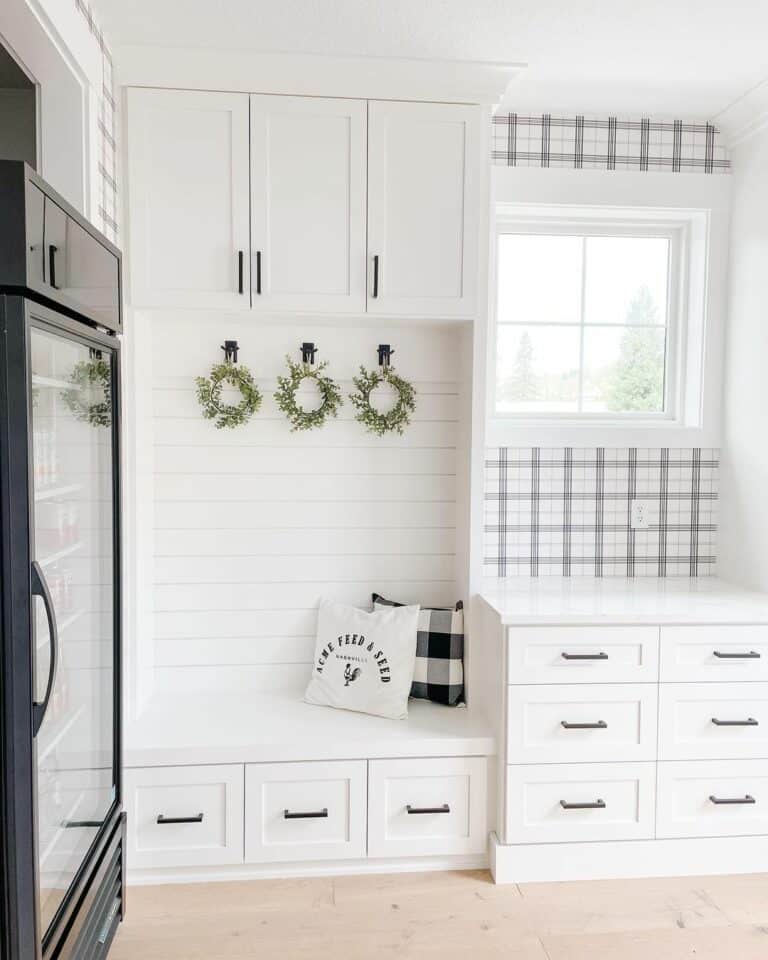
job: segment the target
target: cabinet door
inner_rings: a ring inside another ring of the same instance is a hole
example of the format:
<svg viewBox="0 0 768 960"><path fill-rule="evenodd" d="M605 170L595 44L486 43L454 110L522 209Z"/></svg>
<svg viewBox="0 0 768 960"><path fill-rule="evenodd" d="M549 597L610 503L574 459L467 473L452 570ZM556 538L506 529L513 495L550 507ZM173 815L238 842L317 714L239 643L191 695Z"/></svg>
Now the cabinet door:
<svg viewBox="0 0 768 960"><path fill-rule="evenodd" d="M372 313L423 316L465 316L473 314L475 301L480 158L479 109L471 106L372 101L369 106L368 215L368 311Z"/></svg>
<svg viewBox="0 0 768 960"><path fill-rule="evenodd" d="M365 311L365 187L366 165L366 105L363 101L266 96L251 96L252 296L254 309L307 311L360 312Z"/></svg>
<svg viewBox="0 0 768 960"><path fill-rule="evenodd" d="M128 153L132 303L140 307L165 307L234 308L250 306L248 266L249 262L248 101L247 94L149 90L129 90L128 109Z"/></svg>

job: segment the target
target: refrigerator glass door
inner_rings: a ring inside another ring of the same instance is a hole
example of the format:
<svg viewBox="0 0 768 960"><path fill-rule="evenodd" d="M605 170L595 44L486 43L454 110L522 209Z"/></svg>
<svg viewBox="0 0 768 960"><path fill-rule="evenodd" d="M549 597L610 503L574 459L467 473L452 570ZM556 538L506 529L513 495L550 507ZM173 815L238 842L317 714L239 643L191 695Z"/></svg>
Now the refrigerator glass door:
<svg viewBox="0 0 768 960"><path fill-rule="evenodd" d="M115 799L113 574L114 570L113 438L112 357L107 349L96 352L83 341L33 325L30 330L33 518L34 715L40 726L36 736L39 894L40 930L45 934Z"/></svg>

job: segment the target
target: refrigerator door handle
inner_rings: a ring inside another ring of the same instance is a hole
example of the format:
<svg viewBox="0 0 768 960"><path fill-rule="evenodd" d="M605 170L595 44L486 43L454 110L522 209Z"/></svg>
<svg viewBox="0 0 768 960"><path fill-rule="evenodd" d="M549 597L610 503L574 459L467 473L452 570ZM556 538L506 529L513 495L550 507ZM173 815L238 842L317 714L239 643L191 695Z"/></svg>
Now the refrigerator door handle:
<svg viewBox="0 0 768 960"><path fill-rule="evenodd" d="M44 697L41 702L33 701L33 736L37 736L46 714L55 682L58 657L58 632L54 608L50 592L41 567L37 561L33 561L31 565L31 593L33 597L38 596L43 600L48 624L51 651L47 684Z"/></svg>

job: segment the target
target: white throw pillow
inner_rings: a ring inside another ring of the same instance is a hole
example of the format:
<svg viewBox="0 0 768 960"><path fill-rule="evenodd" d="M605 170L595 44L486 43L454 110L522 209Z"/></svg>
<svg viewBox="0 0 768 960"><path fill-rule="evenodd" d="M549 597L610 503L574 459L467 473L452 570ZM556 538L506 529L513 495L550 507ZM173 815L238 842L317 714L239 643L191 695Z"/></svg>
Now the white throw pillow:
<svg viewBox="0 0 768 960"><path fill-rule="evenodd" d="M414 674L419 610L419 605L390 608L369 612L343 604L322 600L319 607L314 667L305 696L307 702L397 719L407 717L408 698Z"/></svg>

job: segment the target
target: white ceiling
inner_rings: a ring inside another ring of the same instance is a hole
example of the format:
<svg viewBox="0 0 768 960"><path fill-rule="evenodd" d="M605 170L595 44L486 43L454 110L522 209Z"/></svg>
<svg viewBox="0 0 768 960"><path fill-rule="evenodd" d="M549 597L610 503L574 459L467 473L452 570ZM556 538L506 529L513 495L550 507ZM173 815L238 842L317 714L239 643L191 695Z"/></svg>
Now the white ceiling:
<svg viewBox="0 0 768 960"><path fill-rule="evenodd" d="M511 86L504 104L518 111L641 113L690 119L712 118L768 76L768 2L764 0L514 0L217 0L97 0L97 8L112 47L130 44L356 56L525 62L529 67Z"/></svg>

